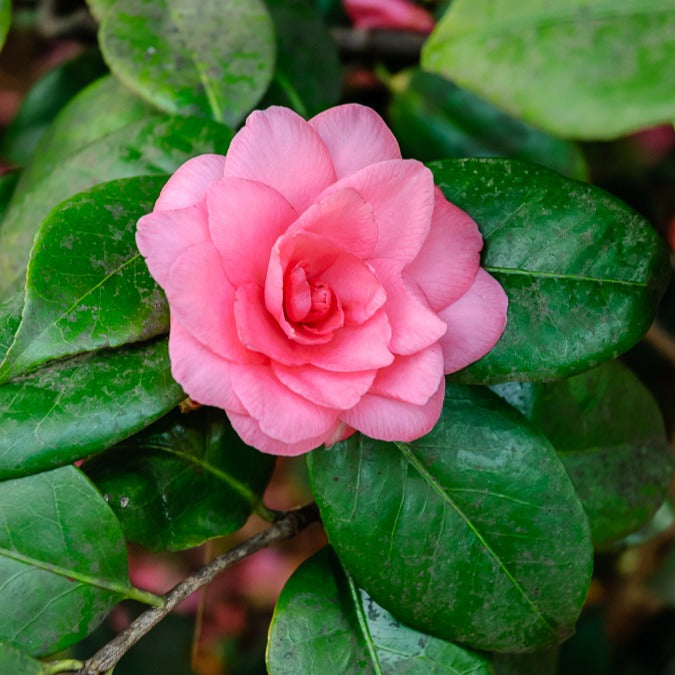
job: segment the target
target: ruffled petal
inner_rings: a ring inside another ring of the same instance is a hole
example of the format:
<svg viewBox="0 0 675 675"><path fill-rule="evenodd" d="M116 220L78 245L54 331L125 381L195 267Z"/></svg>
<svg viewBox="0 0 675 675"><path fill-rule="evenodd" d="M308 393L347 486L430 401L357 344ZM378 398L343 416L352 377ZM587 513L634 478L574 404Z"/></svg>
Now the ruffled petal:
<svg viewBox="0 0 675 675"><path fill-rule="evenodd" d="M393 134L378 114L371 108L356 104L346 104L330 108L310 119L309 123L320 135L331 157L338 179L348 175L377 162L393 159L401 159L400 147Z"/></svg>
<svg viewBox="0 0 675 675"><path fill-rule="evenodd" d="M231 363L209 350L187 332L176 320L172 318L169 339L169 352L172 374L175 379L192 399L204 405L215 406L230 412L246 414L246 410L234 393L231 380Z"/></svg>
<svg viewBox="0 0 675 675"><path fill-rule="evenodd" d="M325 188L335 182L336 176L329 153L317 132L303 119L291 110L280 107L271 107L264 111L255 111L247 118L245 126L235 135L228 149L224 173L225 177L243 178L264 183L280 192L299 213L303 212Z"/></svg>
<svg viewBox="0 0 675 675"><path fill-rule="evenodd" d="M190 159L180 166L167 182L160 193L155 205L155 211L181 209L200 204L204 201L209 184L213 181L222 178L225 164L225 156L213 154L205 154Z"/></svg>
<svg viewBox="0 0 675 675"><path fill-rule="evenodd" d="M145 259L151 274L161 287L166 287L171 267L179 256L188 248L209 242L209 235L206 215L203 209L196 207L190 207L172 211L155 211L140 218L138 222L136 234L136 244Z"/></svg>
<svg viewBox="0 0 675 675"><path fill-rule="evenodd" d="M277 239L297 217L297 213L280 193L264 184L242 179L227 178L210 184L206 199L211 237L222 258L226 275L235 286L249 282L264 284L272 246Z"/></svg>
<svg viewBox="0 0 675 675"><path fill-rule="evenodd" d="M340 413L340 419L355 429L372 438L387 441L412 441L425 435L431 430L439 419L442 408L445 390L445 385L442 381L437 390L429 399L425 405L420 406L372 394L366 394L356 406L350 410Z"/></svg>
<svg viewBox="0 0 675 675"><path fill-rule="evenodd" d="M310 365L290 367L273 362L272 367L274 374L284 385L301 396L319 405L335 409L343 410L353 407L370 388L376 376L376 370L351 372L332 372Z"/></svg>
<svg viewBox="0 0 675 675"><path fill-rule="evenodd" d="M478 270L483 240L476 224L469 215L446 200L439 188L435 188L435 205L429 235L423 245L417 258L404 269L404 277L417 283L427 298L432 309L437 311L446 307L464 294L472 284Z"/></svg>
<svg viewBox="0 0 675 675"><path fill-rule="evenodd" d="M444 365L442 347L437 343L417 353L407 356L397 356L391 365L378 371L377 376L369 393L417 405L424 405L437 390L440 383L444 378Z"/></svg>
<svg viewBox="0 0 675 675"><path fill-rule="evenodd" d="M441 311L439 315L448 325L448 331L439 341L443 349L446 373L452 373L478 360L493 348L500 338L505 328L508 304L508 299L501 285L481 267L471 288L457 301Z"/></svg>

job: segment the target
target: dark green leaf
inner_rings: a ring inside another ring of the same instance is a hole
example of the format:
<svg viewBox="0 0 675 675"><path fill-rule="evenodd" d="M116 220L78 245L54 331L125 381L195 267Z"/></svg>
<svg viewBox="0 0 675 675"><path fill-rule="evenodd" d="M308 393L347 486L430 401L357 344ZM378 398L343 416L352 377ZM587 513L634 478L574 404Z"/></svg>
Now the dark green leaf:
<svg viewBox="0 0 675 675"><path fill-rule="evenodd" d="M326 548L300 566L286 584L278 600L270 628L267 656L268 671L272 675L327 672L346 673L416 673L452 675L489 675L493 672L490 663L485 657L439 639L404 626L378 605L346 575L332 551Z"/></svg>
<svg viewBox="0 0 675 675"><path fill-rule="evenodd" d="M12 7L11 0L0 0L0 47L3 45L9 29L11 21Z"/></svg>
<svg viewBox="0 0 675 675"><path fill-rule="evenodd" d="M665 500L671 480L673 467L672 451L666 439L664 426L657 403L641 382L620 362L607 362L600 367L574 377L547 384L511 383L496 386L495 390L520 411L547 436L558 452L588 515L595 547L601 548L637 529L648 521Z"/></svg>
<svg viewBox="0 0 675 675"><path fill-rule="evenodd" d="M2 225L2 221L19 179L21 175L19 171L10 171L0 176L0 232Z"/></svg>
<svg viewBox="0 0 675 675"><path fill-rule="evenodd" d="M0 301L0 359L4 358L12 342L21 320L21 316L23 305L23 292L16 292Z"/></svg>
<svg viewBox="0 0 675 675"><path fill-rule="evenodd" d="M85 464L84 469L107 499L121 522L126 538L153 550L179 550L197 546L210 538L230 534L242 526L253 510L267 519L272 515L262 506L262 494L271 476L275 464L274 457L256 451L244 444L233 430L224 412L210 407L185 415L177 412L161 420L143 432Z"/></svg>
<svg viewBox="0 0 675 675"><path fill-rule="evenodd" d="M265 0L273 21L276 32L278 47L277 61L272 85L260 107L275 104L289 106L305 117L312 116L335 104L340 95L340 65L336 46L330 34L323 24L311 0Z"/></svg>
<svg viewBox="0 0 675 675"><path fill-rule="evenodd" d="M49 125L67 102L84 87L104 74L107 70L98 50L89 49L67 62L50 71L37 82L26 95L17 114L5 131L0 148L0 153L14 164L21 165L26 164L31 158L39 140Z"/></svg>
<svg viewBox="0 0 675 675"><path fill-rule="evenodd" d="M52 173L35 178L25 175L20 181L0 232L0 292L8 288L15 288L24 273L32 242L41 222L56 205L67 198L100 182L139 175L172 173L183 162L196 155L207 152L225 153L232 135L228 128L214 122L198 118L155 116L122 128L96 140L64 159Z"/></svg>
<svg viewBox="0 0 675 675"><path fill-rule="evenodd" d="M104 56L113 73L129 87L161 109L174 114L203 115L234 126L255 106L269 85L274 67L275 49L273 24L262 0L202 0L196 5L193 0L116 0L113 11L103 13L99 39Z"/></svg>
<svg viewBox="0 0 675 675"><path fill-rule="evenodd" d="M164 295L151 277L135 243L136 221L151 209L167 176L150 176L119 180L101 184L64 202L45 219L34 242L27 273L25 305L21 322L13 343L0 367L0 382L29 370L46 361L73 354L145 340L168 331L168 309Z"/></svg>
<svg viewBox="0 0 675 675"><path fill-rule="evenodd" d="M15 675L45 675L45 664L39 662L20 650L7 644L0 642L0 672Z"/></svg>
<svg viewBox="0 0 675 675"><path fill-rule="evenodd" d="M87 635L119 601L135 594L128 580L126 551L119 523L100 495L76 468L69 466L49 472L0 483L0 511L2 518L0 537L0 632L1 640L32 655L43 655L63 649Z"/></svg>
<svg viewBox="0 0 675 675"><path fill-rule="evenodd" d="M0 439L0 480L32 473L69 463L110 446L140 430L170 410L185 396L171 377L166 340L162 340L117 350L93 352L45 367L33 373L0 385L0 418L3 424Z"/></svg>
<svg viewBox="0 0 675 675"><path fill-rule="evenodd" d="M557 675L558 646L554 648L529 654L497 654L493 655L493 663L495 675Z"/></svg>
<svg viewBox="0 0 675 675"><path fill-rule="evenodd" d="M463 381L484 383L511 380L544 380L574 374L620 354L635 344L653 322L657 305L671 273L668 251L655 230L633 210L601 189L565 179L553 172L514 161L494 159L470 159L431 163L436 182L449 200L469 213L479 226L485 240L482 265L502 284L510 300L505 333L492 351L460 374Z"/></svg>
<svg viewBox="0 0 675 675"><path fill-rule="evenodd" d="M586 595L592 567L592 552L587 521L564 468L547 439L527 425L521 415L488 390L448 384L442 417L430 434L414 442L390 444L356 435L330 449L318 449L307 455L310 477L328 537L357 583L400 620L417 629L480 649L517 652L553 645L570 635Z"/></svg>
<svg viewBox="0 0 675 675"><path fill-rule="evenodd" d="M389 109L389 120L404 154L425 161L459 157L483 157L502 156L539 163L569 177L583 179L587 177L587 167L582 153L575 144L549 135L504 113L485 101L439 76L414 69L396 75L389 80L393 94Z"/></svg>
<svg viewBox="0 0 675 675"><path fill-rule="evenodd" d="M672 120L675 116L675 99L672 94L672 74L675 70L675 0L557 0L545 3L538 0L476 2L472 0L455 0L423 48L422 64L425 69L444 75L515 115L561 136L583 138L611 138L642 127Z"/></svg>

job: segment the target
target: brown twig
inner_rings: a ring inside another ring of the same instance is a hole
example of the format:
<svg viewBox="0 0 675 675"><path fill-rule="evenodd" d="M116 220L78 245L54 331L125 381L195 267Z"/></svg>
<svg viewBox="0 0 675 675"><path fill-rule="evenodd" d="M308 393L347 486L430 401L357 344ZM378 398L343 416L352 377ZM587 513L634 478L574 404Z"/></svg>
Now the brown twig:
<svg viewBox="0 0 675 675"><path fill-rule="evenodd" d="M169 613L173 609L196 590L211 582L219 573L243 559L272 543L291 538L310 524L320 519L317 505L313 503L299 509L283 513L272 526L238 545L224 554L218 557L178 584L164 596L165 601L162 607L149 609L142 614L127 628L85 662L77 675L99 675L113 668L126 652Z"/></svg>
<svg viewBox="0 0 675 675"><path fill-rule="evenodd" d="M354 56L367 56L383 58L393 58L406 61L418 61L421 48L428 36L417 32L409 31L384 29L374 30L369 30L346 28L332 28L331 34L338 47L343 54Z"/></svg>

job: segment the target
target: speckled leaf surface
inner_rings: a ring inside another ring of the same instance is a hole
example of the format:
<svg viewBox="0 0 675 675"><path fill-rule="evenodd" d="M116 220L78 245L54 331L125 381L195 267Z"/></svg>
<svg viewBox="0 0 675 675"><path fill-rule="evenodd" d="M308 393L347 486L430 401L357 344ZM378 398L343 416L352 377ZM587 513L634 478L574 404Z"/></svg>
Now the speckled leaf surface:
<svg viewBox="0 0 675 675"><path fill-rule="evenodd" d="M126 549L119 524L101 496L78 469L69 466L33 476L0 482L0 579L0 640L33 655L42 655L59 651L83 638L96 627L113 606L133 592L128 581Z"/></svg>
<svg viewBox="0 0 675 675"><path fill-rule="evenodd" d="M33 239L42 221L56 205L67 198L102 182L141 175L172 173L181 164L193 156L207 152L225 153L232 135L227 127L201 118L153 116L122 128L97 139L61 161L52 173L33 179L25 175L20 181L0 230L0 292L14 287L22 281Z"/></svg>
<svg viewBox="0 0 675 675"><path fill-rule="evenodd" d="M423 48L422 65L425 69L445 75L515 115L561 136L591 139L612 138L639 128L670 121L675 117L675 100L672 94L672 74L675 70L675 0L526 0L515 3L510 0L455 0Z"/></svg>
<svg viewBox="0 0 675 675"><path fill-rule="evenodd" d="M152 210L155 200L166 180L166 176L152 176L119 180L101 184L62 203L44 221L34 242L27 272L25 304L22 319L12 345L0 365L0 382L33 369L44 362L69 355L146 340L168 331L168 309L164 295L152 278L135 244L135 231L138 218Z"/></svg>
<svg viewBox="0 0 675 675"><path fill-rule="evenodd" d="M584 601L592 570L592 551L587 520L564 468L550 443L500 398L485 389L448 384L442 417L430 434L412 443L383 443L356 434L333 448L314 450L307 459L312 486L328 536L346 569L374 600L412 628L479 649L518 652L556 644L570 635Z"/></svg>
<svg viewBox="0 0 675 675"><path fill-rule="evenodd" d="M83 469L106 496L121 523L127 539L154 550L180 550L197 546L210 538L227 535L239 529L253 512L270 517L262 505L262 495L274 469L275 457L257 451L244 444L233 430L224 412L216 409L206 407L188 414L176 412L162 419L144 431L86 463Z"/></svg>
<svg viewBox="0 0 675 675"><path fill-rule="evenodd" d="M286 584L277 602L268 637L267 663L269 675L290 675L321 672L383 674L492 675L493 671L488 658L458 646L404 626L377 604L345 573L332 550L326 548L302 564Z"/></svg>
<svg viewBox="0 0 675 675"><path fill-rule="evenodd" d="M93 352L65 360L0 385L0 417L3 423L0 438L0 480L45 470L75 461L112 445L142 429L174 407L184 396L181 389L171 378L166 339L161 340L116 350Z"/></svg>
<svg viewBox="0 0 675 675"><path fill-rule="evenodd" d="M270 17L262 0L200 0L199 4L191 0L116 0L113 11L103 11L99 35L99 42L105 59L114 74L129 87L161 109L174 114L207 116L234 126L255 106L269 85L274 67L275 53L274 29Z"/></svg>
<svg viewBox="0 0 675 675"><path fill-rule="evenodd" d="M546 380L571 375L625 352L639 340L654 320L657 305L671 275L668 251L657 232L640 215L614 197L596 187L565 179L552 171L515 161L495 159L464 159L430 163L436 182L450 201L469 213L478 224L485 241L481 265L501 283L510 299L506 329L498 344L484 357L458 374L462 381L483 383L511 380Z"/></svg>
<svg viewBox="0 0 675 675"><path fill-rule="evenodd" d="M603 548L646 524L666 498L673 473L672 450L666 439L666 433L658 405L644 385L621 362L608 362L597 368L577 376L551 383L507 383L495 386L495 390L530 419L532 423L544 433L558 451L588 516L595 548Z"/></svg>

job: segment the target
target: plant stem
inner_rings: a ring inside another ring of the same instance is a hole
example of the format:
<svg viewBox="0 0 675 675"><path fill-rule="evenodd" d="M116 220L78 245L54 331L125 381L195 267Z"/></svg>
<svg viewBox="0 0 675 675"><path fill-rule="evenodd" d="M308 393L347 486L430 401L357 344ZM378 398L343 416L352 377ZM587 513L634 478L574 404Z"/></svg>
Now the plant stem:
<svg viewBox="0 0 675 675"><path fill-rule="evenodd" d="M196 590L209 583L222 571L272 543L293 537L310 524L319 520L319 513L316 504L312 503L301 508L283 513L272 526L238 545L212 561L178 584L164 596L164 603L162 607L149 609L142 614L127 628L85 662L83 667L78 671L79 675L99 675L114 667L126 652L173 609Z"/></svg>

